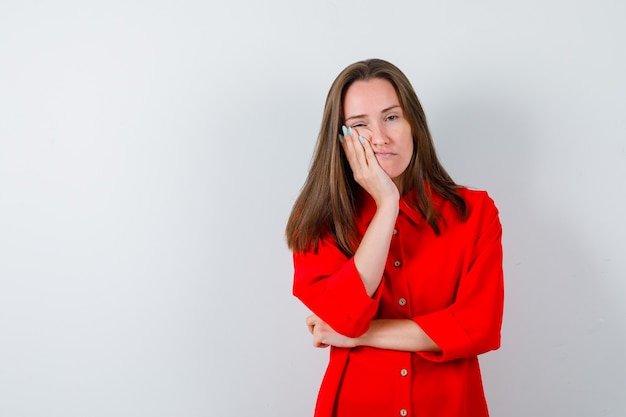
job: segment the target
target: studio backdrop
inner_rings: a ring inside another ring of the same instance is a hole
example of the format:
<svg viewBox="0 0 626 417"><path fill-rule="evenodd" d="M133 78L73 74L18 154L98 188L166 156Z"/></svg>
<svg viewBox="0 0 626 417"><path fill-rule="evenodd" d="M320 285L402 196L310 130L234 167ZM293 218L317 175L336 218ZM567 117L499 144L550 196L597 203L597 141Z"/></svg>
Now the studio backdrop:
<svg viewBox="0 0 626 417"><path fill-rule="evenodd" d="M375 57L391 61L407 74L422 101L440 158L456 182L490 192L499 209L504 232L506 296L502 348L481 357L487 399L493 416L617 417L626 415L626 77L626 3L618 1L314 1L68 1L0 1L0 417L310 416L329 352L313 348L303 320L309 313L291 294L293 268L284 238L284 225L308 171L327 92L337 73L354 61Z"/></svg>

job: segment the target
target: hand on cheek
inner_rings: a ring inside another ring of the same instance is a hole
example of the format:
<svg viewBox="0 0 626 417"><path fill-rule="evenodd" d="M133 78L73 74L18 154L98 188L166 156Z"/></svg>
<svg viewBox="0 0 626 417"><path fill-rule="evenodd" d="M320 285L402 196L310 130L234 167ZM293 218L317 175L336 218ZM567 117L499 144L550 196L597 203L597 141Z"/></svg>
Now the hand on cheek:
<svg viewBox="0 0 626 417"><path fill-rule="evenodd" d="M372 196L378 205L388 199L399 200L399 193L397 188L389 176L382 168L378 162L370 141L360 135L357 129L348 128L345 126L342 127L343 134L339 138L356 181L360 185Z"/></svg>

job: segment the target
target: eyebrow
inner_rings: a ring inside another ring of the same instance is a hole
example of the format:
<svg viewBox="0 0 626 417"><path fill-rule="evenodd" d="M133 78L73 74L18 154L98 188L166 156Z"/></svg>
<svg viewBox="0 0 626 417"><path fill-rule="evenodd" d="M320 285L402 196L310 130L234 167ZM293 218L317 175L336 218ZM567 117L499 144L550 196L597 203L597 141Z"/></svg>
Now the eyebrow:
<svg viewBox="0 0 626 417"><path fill-rule="evenodd" d="M380 113L384 113L389 111L397 107L402 107L398 104L394 105L393 105L382 110ZM345 123L346 122L349 120L357 118L363 118L367 116L368 115L362 114L360 115L356 115L345 119Z"/></svg>

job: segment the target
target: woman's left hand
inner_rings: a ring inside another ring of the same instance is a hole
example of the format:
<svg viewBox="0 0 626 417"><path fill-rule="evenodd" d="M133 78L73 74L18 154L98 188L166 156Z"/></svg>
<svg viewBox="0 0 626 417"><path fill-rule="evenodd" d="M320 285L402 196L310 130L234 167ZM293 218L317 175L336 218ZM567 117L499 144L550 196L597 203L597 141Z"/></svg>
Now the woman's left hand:
<svg viewBox="0 0 626 417"><path fill-rule="evenodd" d="M330 346L348 348L357 347L356 339L347 337L338 333L317 316L313 314L307 317L306 322L307 326L313 337L313 347L324 348Z"/></svg>

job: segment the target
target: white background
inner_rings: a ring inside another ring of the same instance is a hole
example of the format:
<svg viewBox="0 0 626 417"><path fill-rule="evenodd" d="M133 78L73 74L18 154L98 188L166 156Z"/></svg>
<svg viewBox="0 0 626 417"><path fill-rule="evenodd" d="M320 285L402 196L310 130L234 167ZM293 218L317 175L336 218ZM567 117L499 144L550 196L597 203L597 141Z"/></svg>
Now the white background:
<svg viewBox="0 0 626 417"><path fill-rule="evenodd" d="M310 416L328 351L312 349L303 321L308 312L291 295L292 266L282 233L292 204L304 180L319 127L324 99L334 77L349 63L373 56L397 64L411 79L426 110L441 160L457 182L489 191L499 207L504 228L506 303L502 349L481 357L487 394L493 416L626 416L626 166L626 3L619 1L301 1L4 1L0 1L0 417L190 416Z"/></svg>

